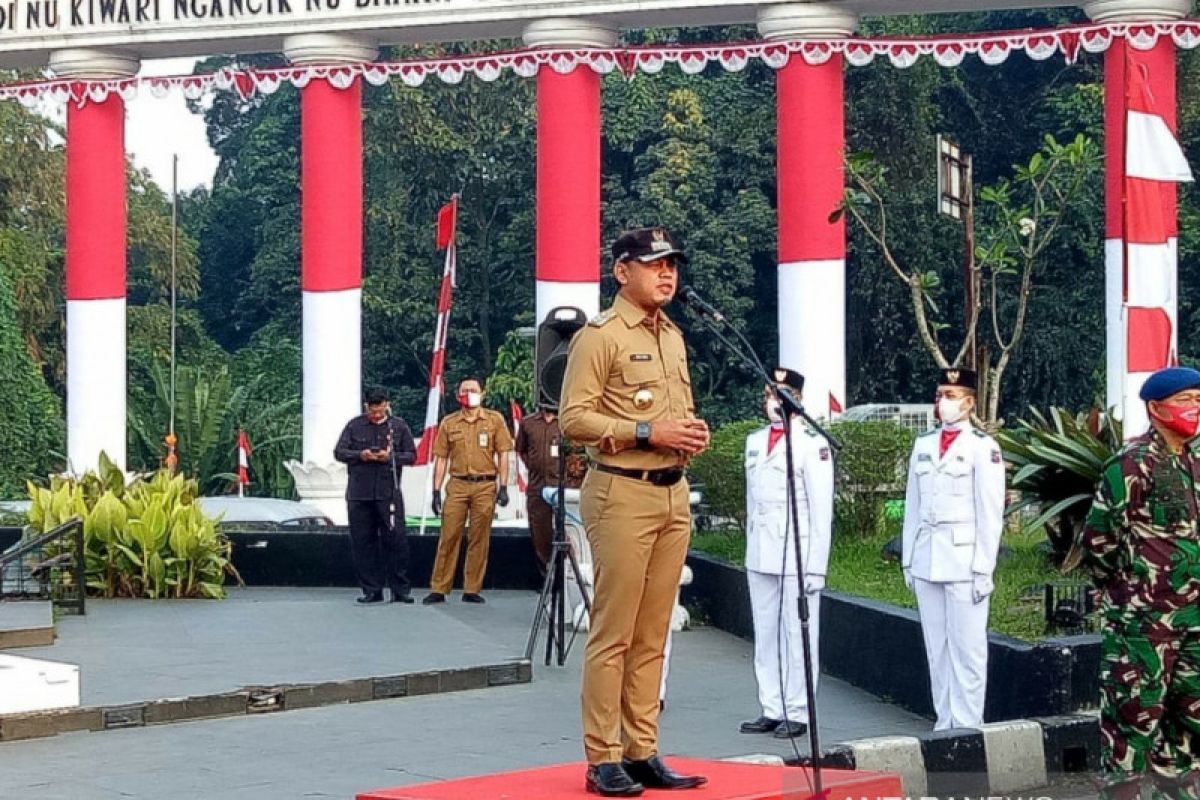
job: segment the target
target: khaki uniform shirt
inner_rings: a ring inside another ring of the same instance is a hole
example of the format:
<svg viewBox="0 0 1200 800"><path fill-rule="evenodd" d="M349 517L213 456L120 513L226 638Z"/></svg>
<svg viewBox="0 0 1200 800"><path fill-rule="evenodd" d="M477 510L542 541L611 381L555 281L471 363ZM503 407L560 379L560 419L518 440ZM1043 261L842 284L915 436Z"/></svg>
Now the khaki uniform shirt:
<svg viewBox="0 0 1200 800"><path fill-rule="evenodd" d="M514 448L505 420L498 412L481 408L474 421L468 421L462 411L455 412L445 417L439 427L433 453L438 457L448 459L448 471L451 476L477 476L496 475L498 471L495 456L506 453Z"/></svg>
<svg viewBox="0 0 1200 800"><path fill-rule="evenodd" d="M572 340L563 385L560 417L564 433L570 440L587 446L589 454L599 463L627 469L656 469L680 467L686 463L686 455L679 451L637 449L635 428L638 421L693 418L695 411L685 345L680 330L661 310L651 317L619 295L611 308L591 320Z"/></svg>

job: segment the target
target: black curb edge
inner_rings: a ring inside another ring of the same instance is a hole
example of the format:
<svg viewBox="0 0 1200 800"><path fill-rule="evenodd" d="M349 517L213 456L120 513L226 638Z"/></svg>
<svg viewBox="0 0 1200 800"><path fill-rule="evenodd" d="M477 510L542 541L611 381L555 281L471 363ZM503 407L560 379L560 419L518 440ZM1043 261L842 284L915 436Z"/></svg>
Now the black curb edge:
<svg viewBox="0 0 1200 800"><path fill-rule="evenodd" d="M528 683L532 680L532 663L524 659L493 664L345 680L266 686L248 686L238 691L106 706L86 707L0 716L0 742L47 737L69 732L114 730L230 716L265 714L324 706L471 690Z"/></svg>
<svg viewBox="0 0 1200 800"><path fill-rule="evenodd" d="M914 736L920 742L927 782L926 795L933 797L944 796L988 796L990 792L988 767L983 733L975 728L948 731L928 732ZM1075 714L1006 721L1014 724L1032 721L1042 728L1042 752L1048 780L1067 774L1094 773L1100 769L1100 742L1099 719L1096 715ZM855 739L825 748L820 761L822 767L832 769L856 769ZM811 766L812 758L806 755L798 760L794 757L784 759L789 766Z"/></svg>

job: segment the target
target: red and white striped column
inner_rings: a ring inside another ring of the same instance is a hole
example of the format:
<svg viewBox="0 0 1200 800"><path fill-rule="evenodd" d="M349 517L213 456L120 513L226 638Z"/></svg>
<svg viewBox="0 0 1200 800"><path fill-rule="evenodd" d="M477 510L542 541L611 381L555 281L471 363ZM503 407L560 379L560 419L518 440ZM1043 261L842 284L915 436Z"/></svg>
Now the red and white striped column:
<svg viewBox="0 0 1200 800"><path fill-rule="evenodd" d="M778 139L777 154L779 263L778 287L779 363L806 376L804 399L806 408L813 416L829 418L846 407L845 376L845 225L842 219L830 223L829 217L843 196L845 133L843 58L835 54L822 64L810 65L798 55L777 72ZM767 6L758 13L759 34L769 40L849 36L856 27L858 17L844 10L819 4Z"/></svg>
<svg viewBox="0 0 1200 800"><path fill-rule="evenodd" d="M1173 142L1177 113L1175 47L1169 37L1163 37L1151 51L1137 51L1124 39L1116 39L1105 55L1105 217L1106 404L1123 421L1126 439L1142 434L1149 427L1145 407L1138 394L1147 375L1177 360L1177 195L1173 180L1160 170L1163 146L1146 141L1146 122L1159 119L1159 131ZM1191 0L1099 0L1085 5L1086 12L1097 22L1148 21L1182 18L1190 11Z"/></svg>
<svg viewBox="0 0 1200 800"><path fill-rule="evenodd" d="M583 65L563 74L550 65L542 66L537 77L536 230L536 318L539 324L554 307L577 306L589 317L598 312L601 253L601 84L600 75ZM523 39L529 47L560 48L612 47L616 41L615 30L590 21L569 19L548 19L532 22L524 31Z"/></svg>
<svg viewBox="0 0 1200 800"><path fill-rule="evenodd" d="M302 460L309 465L333 466L333 450L345 422L361 412L361 295L363 264L363 151L361 78L347 78L342 89L325 79L313 79L301 91L301 283L303 295L303 423ZM284 43L284 54L294 65L347 64L373 60L378 52L374 46L352 37L324 34L288 36Z"/></svg>
<svg viewBox="0 0 1200 800"><path fill-rule="evenodd" d="M124 470L126 458L126 226L127 219L124 126L125 104L115 93L103 101L68 105L66 144L66 294L67 440L68 472L79 474L98 466L101 451ZM138 60L124 55L91 50L65 50L52 53L49 64L57 77L71 79L107 79L131 77L139 70Z"/></svg>

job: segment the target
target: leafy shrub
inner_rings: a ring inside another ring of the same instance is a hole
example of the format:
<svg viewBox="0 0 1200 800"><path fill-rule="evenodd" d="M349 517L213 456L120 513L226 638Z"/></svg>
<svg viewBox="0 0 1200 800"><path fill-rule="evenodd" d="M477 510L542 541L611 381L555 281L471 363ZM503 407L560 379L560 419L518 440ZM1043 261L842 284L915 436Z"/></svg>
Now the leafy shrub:
<svg viewBox="0 0 1200 800"><path fill-rule="evenodd" d="M869 537L877 532L884 519L884 509L890 499L903 497L907 462L915 437L914 432L892 421L838 421L829 426L830 433L842 442L843 447L836 457L837 484L834 508L835 528L839 535Z"/></svg>
<svg viewBox="0 0 1200 800"><path fill-rule="evenodd" d="M1074 415L1060 408L1051 408L1047 415L1030 408L1030 419L1019 421L1013 428L1003 429L996 434L1012 473L1008 483L1011 489L1020 492L1021 498L1007 511L1011 514L1028 507L1036 507L1040 513L1038 517L1024 526L1031 529L1043 526L1051 545L1055 562L1068 571L1076 565L1070 550L1084 521L1105 463L1124 446L1121 422L1095 409Z"/></svg>
<svg viewBox="0 0 1200 800"><path fill-rule="evenodd" d="M694 481L702 485L704 502L710 514L716 517L735 520L739 528L745 529L746 508L744 458L745 441L749 433L766 423L760 420L747 420L727 424L714 431L709 449L695 458L689 466L689 474Z"/></svg>
<svg viewBox="0 0 1200 800"><path fill-rule="evenodd" d="M61 467L61 457L55 454L63 450L64 440L60 404L49 388L40 369L31 357L28 345L22 334L8 270L20 266L8 264L8 253L0 235L0 375L4 376L0 386L0 450L4 455L0 468L0 497L18 497L25 482L32 476L41 475Z"/></svg>
<svg viewBox="0 0 1200 800"><path fill-rule="evenodd" d="M162 470L147 478L137 477L126 487L125 476L102 452L98 471L85 474L81 479L53 476L48 489L28 483L31 506L27 518L36 532L45 532L77 516L84 521L86 585L108 597L224 598L224 575L238 576L230 561L231 543L216 528L217 520L204 515L197 503L198 481Z"/></svg>

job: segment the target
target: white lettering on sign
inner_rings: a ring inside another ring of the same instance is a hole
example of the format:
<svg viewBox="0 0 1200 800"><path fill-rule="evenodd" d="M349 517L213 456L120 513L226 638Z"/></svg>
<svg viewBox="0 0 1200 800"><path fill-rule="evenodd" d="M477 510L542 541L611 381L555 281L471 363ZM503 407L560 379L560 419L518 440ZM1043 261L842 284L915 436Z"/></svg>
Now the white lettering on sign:
<svg viewBox="0 0 1200 800"><path fill-rule="evenodd" d="M0 0L0 69L44 65L53 51L77 48L113 49L137 57L271 51L282 47L284 37L306 34L357 34L375 44L520 37L526 25L535 20L570 17L579 10L580 0ZM758 7L796 0L588 0L588 19L616 28L655 24L705 25L753 22ZM1070 0L1041 0L1053 6ZM912 0L917 5L931 0Z"/></svg>

